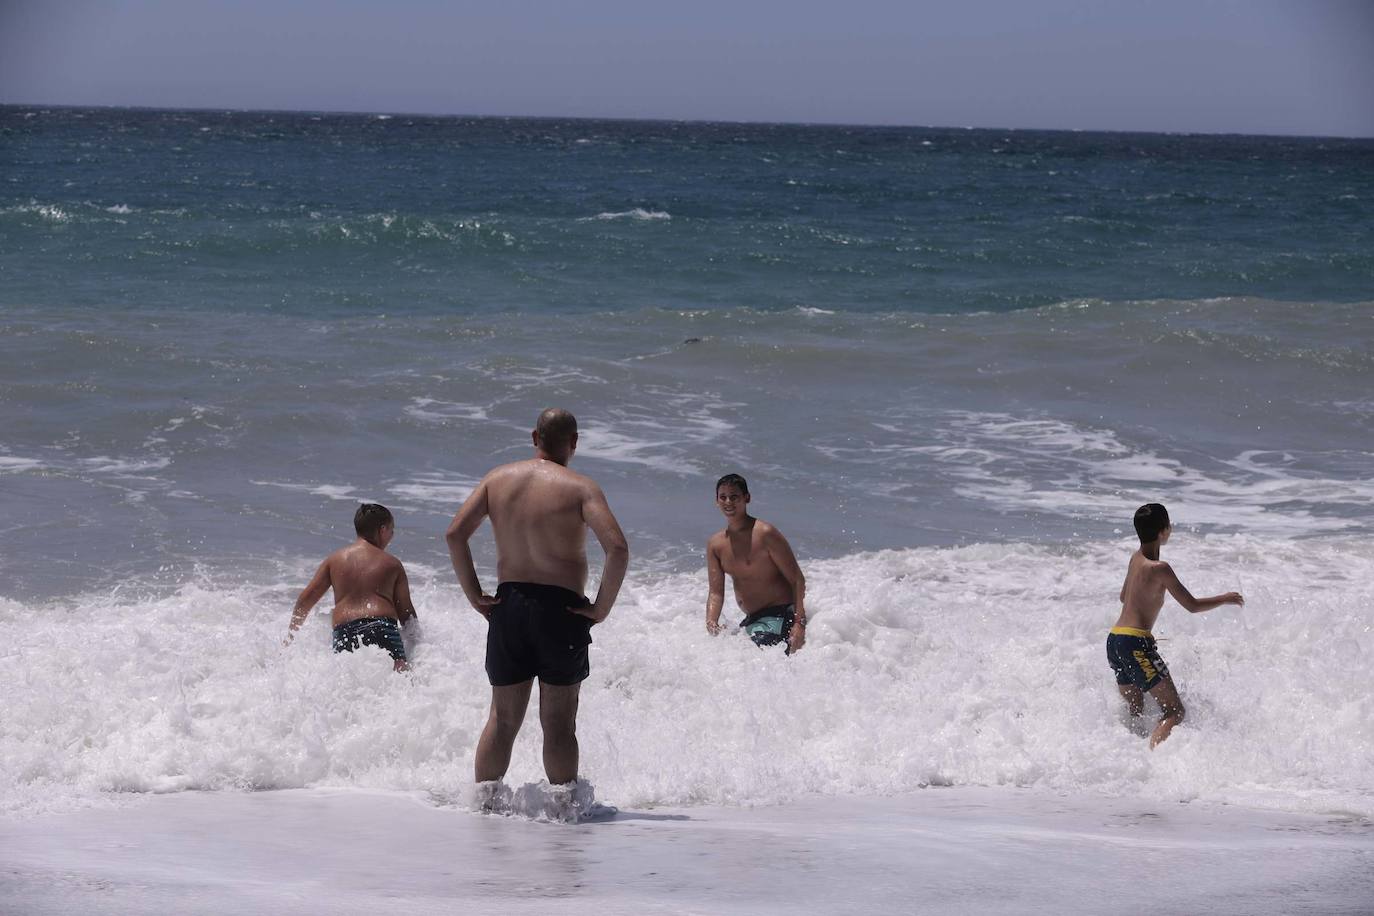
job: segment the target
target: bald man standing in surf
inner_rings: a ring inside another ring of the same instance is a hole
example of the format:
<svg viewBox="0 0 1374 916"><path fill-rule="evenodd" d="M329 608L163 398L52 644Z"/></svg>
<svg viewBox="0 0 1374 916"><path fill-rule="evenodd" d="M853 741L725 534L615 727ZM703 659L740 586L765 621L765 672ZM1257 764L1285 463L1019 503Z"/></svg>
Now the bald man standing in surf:
<svg viewBox="0 0 1374 916"><path fill-rule="evenodd" d="M499 808L507 791L501 781L508 769L513 745L524 718L535 678L539 680L539 713L543 734L543 763L554 794L571 794L578 777L579 752L576 729L580 684L589 674L590 627L607 619L627 571L629 554L626 539L598 484L567 467L578 445L577 419L568 411L552 407L542 412L532 433L534 457L494 468L478 484L453 519L446 536L455 572L470 605L488 620L486 668L492 688L490 712L476 749L475 770L479 807ZM488 516L496 542L498 586L494 595L485 593L475 572L469 541ZM587 528L593 532L606 556L595 601L583 597L589 570L585 548Z"/></svg>

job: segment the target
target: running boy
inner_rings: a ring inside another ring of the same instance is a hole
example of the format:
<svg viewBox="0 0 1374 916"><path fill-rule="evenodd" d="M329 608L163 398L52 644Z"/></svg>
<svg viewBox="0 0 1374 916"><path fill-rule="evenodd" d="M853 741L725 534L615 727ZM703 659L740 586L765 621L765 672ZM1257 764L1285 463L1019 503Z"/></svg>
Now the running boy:
<svg viewBox="0 0 1374 916"><path fill-rule="evenodd" d="M403 564L385 551L395 534L394 519L389 510L379 504L362 504L353 517L358 540L333 553L323 561L295 604L287 637L289 643L317 603L332 585L335 603L332 615L334 652L351 652L363 645L377 646L388 652L394 660L394 671L404 671L409 667L399 626L416 618Z"/></svg>
<svg viewBox="0 0 1374 916"><path fill-rule="evenodd" d="M1140 549L1132 555L1120 595L1122 610L1107 639L1106 648L1108 660L1115 673L1119 691L1126 700L1133 718L1143 715L1143 692L1149 692L1159 703L1163 715L1149 738L1152 749L1167 738L1174 727L1184 720L1185 710L1169 672L1159 655L1151 630L1161 610L1166 592L1191 613L1203 612L1225 604L1243 605L1244 599L1239 593L1231 592L1208 598L1195 598L1183 585L1168 563L1160 560L1160 549L1171 537L1171 524L1164 505L1153 503L1139 507L1134 516L1134 526L1141 543Z"/></svg>
<svg viewBox="0 0 1374 916"><path fill-rule="evenodd" d="M721 631L720 619L724 601L724 581L727 574L731 577L737 602L746 615L740 625L758 646L768 646L786 642L789 655L801 650L805 641L806 615L804 606L805 578L785 537L772 525L749 515L747 509L750 499L747 482L739 474L726 474L716 484L716 502L727 522L725 529L711 536L707 543L708 595L705 627L713 636Z"/></svg>

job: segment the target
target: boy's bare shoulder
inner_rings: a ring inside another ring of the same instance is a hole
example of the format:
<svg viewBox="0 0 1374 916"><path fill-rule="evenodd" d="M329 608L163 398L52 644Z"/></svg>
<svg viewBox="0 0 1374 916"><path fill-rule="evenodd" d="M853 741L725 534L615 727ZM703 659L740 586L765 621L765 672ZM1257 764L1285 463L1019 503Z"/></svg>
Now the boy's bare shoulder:
<svg viewBox="0 0 1374 916"><path fill-rule="evenodd" d="M777 527L761 519L756 519L754 529L755 535L761 540L775 541L780 539L785 540L785 538Z"/></svg>
<svg viewBox="0 0 1374 916"><path fill-rule="evenodd" d="M723 528L708 537L707 544L708 550L714 550L727 543L728 533L728 529Z"/></svg>

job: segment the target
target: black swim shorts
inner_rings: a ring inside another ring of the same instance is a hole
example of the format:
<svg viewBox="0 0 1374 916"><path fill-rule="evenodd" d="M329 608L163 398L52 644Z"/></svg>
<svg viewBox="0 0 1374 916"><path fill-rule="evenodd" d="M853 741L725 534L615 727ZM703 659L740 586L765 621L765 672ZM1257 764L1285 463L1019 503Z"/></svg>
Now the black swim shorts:
<svg viewBox="0 0 1374 916"><path fill-rule="evenodd" d="M397 620L393 618L375 617L357 618L333 628L333 648L336 653L354 651L362 645L368 645L380 647L389 653L395 661L406 662L406 653Z"/></svg>
<svg viewBox="0 0 1374 916"><path fill-rule="evenodd" d="M587 607L591 604L586 598L562 587L534 583L502 582L496 592L497 603L491 607L487 639L486 670L492 686L508 686L536 678L552 685L565 686L579 683L589 675L588 647L592 641L590 633L591 619L568 610L572 607Z"/></svg>
<svg viewBox="0 0 1374 916"><path fill-rule="evenodd" d="M1167 667L1159 655L1155 640L1149 631L1130 627L1114 627L1107 638L1106 649L1108 660L1115 673L1118 685L1133 685L1143 691L1148 691L1170 675Z"/></svg>
<svg viewBox="0 0 1374 916"><path fill-rule="evenodd" d="M775 645L786 641L795 621L795 609L791 603L767 607L747 616L739 626L748 634L755 644L762 647Z"/></svg>

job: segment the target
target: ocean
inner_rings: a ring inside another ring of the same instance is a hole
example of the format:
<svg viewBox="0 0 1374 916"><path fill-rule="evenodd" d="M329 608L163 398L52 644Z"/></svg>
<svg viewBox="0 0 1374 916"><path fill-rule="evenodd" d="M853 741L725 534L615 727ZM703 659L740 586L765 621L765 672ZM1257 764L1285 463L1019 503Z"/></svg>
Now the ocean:
<svg viewBox="0 0 1374 916"><path fill-rule="evenodd" d="M601 482L631 541L631 573L613 616L596 631L581 720L583 771L616 804L757 806L808 796L885 796L923 786L1008 787L1374 816L1374 711L1369 688L1374 580L1374 140L28 107L0 107L0 532L1 810L19 815L105 804L129 792L322 787L447 792L467 782L487 699L481 619L461 599L441 537L458 504L489 466L529 455L529 429L543 406L573 409L582 429L573 466ZM1156 754L1123 725L1102 644L1116 614L1135 507L1163 501L1177 524L1165 555L1196 595L1242 590L1248 604L1192 616L1170 603L1156 628L1190 718ZM288 651L280 645L295 595L324 554L349 540L356 502L389 505L423 625L412 675L397 677L370 655L332 656L321 616ZM712 484L727 471L749 478L754 512L786 533L809 578L809 647L787 662L704 630L704 540L721 526ZM536 736L522 736L511 772L516 783L541 777ZM479 571L495 586L490 535L478 535Z"/></svg>

